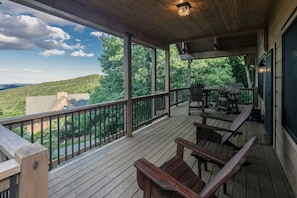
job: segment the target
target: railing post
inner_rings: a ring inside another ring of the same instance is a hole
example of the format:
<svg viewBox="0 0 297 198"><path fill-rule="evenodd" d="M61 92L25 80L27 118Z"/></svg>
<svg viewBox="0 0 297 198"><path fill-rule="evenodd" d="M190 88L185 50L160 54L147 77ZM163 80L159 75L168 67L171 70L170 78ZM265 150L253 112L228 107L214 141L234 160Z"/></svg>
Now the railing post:
<svg viewBox="0 0 297 198"><path fill-rule="evenodd" d="M174 98L175 106L179 105L178 104L178 91L179 90L175 89L174 94Z"/></svg>
<svg viewBox="0 0 297 198"><path fill-rule="evenodd" d="M23 198L48 198L48 153L47 149L43 146L39 144L31 144L20 148L15 153L15 158L21 165L21 172L19 176L19 180L18 197Z"/></svg>
<svg viewBox="0 0 297 198"><path fill-rule="evenodd" d="M167 94L165 97L166 110L168 114L169 118L171 114L170 113L170 54L169 45L168 47L165 51L165 91Z"/></svg>
<svg viewBox="0 0 297 198"><path fill-rule="evenodd" d="M258 107L258 89L256 86L253 90L253 103L254 107Z"/></svg>

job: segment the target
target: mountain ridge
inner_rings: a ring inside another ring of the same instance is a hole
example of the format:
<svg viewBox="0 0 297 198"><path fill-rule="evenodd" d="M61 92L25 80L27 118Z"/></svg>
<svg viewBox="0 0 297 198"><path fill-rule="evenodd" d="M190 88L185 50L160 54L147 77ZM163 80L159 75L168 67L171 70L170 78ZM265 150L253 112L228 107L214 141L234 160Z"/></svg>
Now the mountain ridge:
<svg viewBox="0 0 297 198"><path fill-rule="evenodd" d="M95 74L94 75L90 75L71 79L58 81L46 82L35 84L28 85L20 87L11 88L11 89L0 90L0 119L12 117L25 115L26 101L26 96L34 96L55 95L59 92L67 92L72 94L79 93L92 93L96 87L100 85L100 80L102 76Z"/></svg>

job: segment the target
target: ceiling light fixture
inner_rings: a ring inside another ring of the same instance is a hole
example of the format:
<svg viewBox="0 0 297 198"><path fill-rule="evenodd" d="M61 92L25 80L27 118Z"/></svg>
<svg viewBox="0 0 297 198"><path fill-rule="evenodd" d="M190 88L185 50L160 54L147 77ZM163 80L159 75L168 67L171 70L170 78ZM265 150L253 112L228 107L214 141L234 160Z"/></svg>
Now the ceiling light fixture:
<svg viewBox="0 0 297 198"><path fill-rule="evenodd" d="M190 10L191 6L189 2L183 2L185 3L181 3L176 5L177 7L177 11L179 15L183 17L184 16L188 16L190 14Z"/></svg>

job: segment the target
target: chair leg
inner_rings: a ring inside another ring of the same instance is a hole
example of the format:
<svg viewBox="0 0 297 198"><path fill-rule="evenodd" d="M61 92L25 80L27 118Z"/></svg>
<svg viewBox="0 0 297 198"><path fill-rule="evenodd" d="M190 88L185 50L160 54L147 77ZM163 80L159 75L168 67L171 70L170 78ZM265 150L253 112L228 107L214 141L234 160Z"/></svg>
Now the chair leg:
<svg viewBox="0 0 297 198"><path fill-rule="evenodd" d="M202 170L201 169L202 164L201 159L197 158L197 160L198 164L197 162L198 168L198 174L201 179Z"/></svg>
<svg viewBox="0 0 297 198"><path fill-rule="evenodd" d="M235 103L236 113L239 113L238 102L236 99Z"/></svg>
<svg viewBox="0 0 297 198"><path fill-rule="evenodd" d="M207 171L207 161L202 159L198 157L197 156L197 160L198 164L197 162L198 168L198 174L201 179L202 171L202 164L204 164L204 170Z"/></svg>
<svg viewBox="0 0 297 198"><path fill-rule="evenodd" d="M224 194L227 194L227 184L225 182L223 185L223 190Z"/></svg>
<svg viewBox="0 0 297 198"><path fill-rule="evenodd" d="M230 100L228 98L226 106L226 113L228 114L230 110Z"/></svg>

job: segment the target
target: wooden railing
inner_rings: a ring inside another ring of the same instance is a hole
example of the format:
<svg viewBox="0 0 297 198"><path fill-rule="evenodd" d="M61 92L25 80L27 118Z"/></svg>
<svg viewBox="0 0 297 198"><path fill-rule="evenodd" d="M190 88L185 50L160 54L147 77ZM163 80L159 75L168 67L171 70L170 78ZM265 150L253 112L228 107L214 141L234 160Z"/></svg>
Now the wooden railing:
<svg viewBox="0 0 297 198"><path fill-rule="evenodd" d="M39 143L47 148L49 152L48 160L49 170L57 166L57 165L74 157L93 148L102 146L114 140L124 136L126 133L126 117L125 113L126 99L117 101L85 106L79 108L55 111L19 117L2 120L0 122L1 124L21 137L32 143ZM133 131L152 122L157 119L168 114L165 110L165 99L166 93L160 93L158 94L133 98Z"/></svg>
<svg viewBox="0 0 297 198"><path fill-rule="evenodd" d="M238 96L238 104L244 105L253 104L255 105L253 106L257 106L257 104L258 98L257 100L258 95L257 88L241 88L239 92L237 98ZM217 102L218 94L218 93L217 89L214 89L210 91L209 101L214 104Z"/></svg>
<svg viewBox="0 0 297 198"><path fill-rule="evenodd" d="M10 131L6 128L0 125L0 135L4 138L0 138L0 154L1 158L0 165L0 197L14 198L15 197L48 197L48 173L47 150L45 147L39 144L32 144L27 141L14 133Z"/></svg>
<svg viewBox="0 0 297 198"><path fill-rule="evenodd" d="M48 160L49 170L57 166L57 165L93 148L102 146L125 135L127 130L126 123L125 107L127 102L126 99L112 102L92 105L72 109L48 112L9 119L1 120L0 124L32 143L39 143L47 148L49 152ZM133 131L152 122L160 117L168 115L165 108L165 101L166 93L159 93L157 94L133 98L132 115ZM173 106L188 100L188 88L170 90L170 105ZM239 96L239 104L252 104L254 100L254 89L241 89ZM210 92L209 100L216 103L217 95L217 91L215 90Z"/></svg>
<svg viewBox="0 0 297 198"><path fill-rule="evenodd" d="M0 120L0 135L6 138L0 138L0 197L47 197L48 191L48 169L52 169L59 164L95 147L101 146L125 135L126 133L126 120L125 109L127 101L125 100L111 102L93 105L72 109L49 112L8 119ZM133 98L133 131L152 122L160 117L168 115L165 102L166 93L159 93L157 94ZM188 88L170 90L170 107L188 100ZM251 104L257 101L254 89L241 89L239 96L239 104ZM217 97L217 91L215 90L210 92L209 100L215 102Z"/></svg>
<svg viewBox="0 0 297 198"><path fill-rule="evenodd" d="M180 88L178 89L172 89L170 92L170 106L172 106L177 105L186 101L188 101L188 95L189 91L188 90L190 89L186 88Z"/></svg>
<svg viewBox="0 0 297 198"><path fill-rule="evenodd" d="M36 142L41 144L48 148L49 154L49 170L61 163L70 159L79 154L98 146L101 146L125 135L126 130L124 120L124 106L127 101L123 100L121 101L117 101L88 106L72 109L48 112L9 119L0 121L1 124L33 144Z"/></svg>

